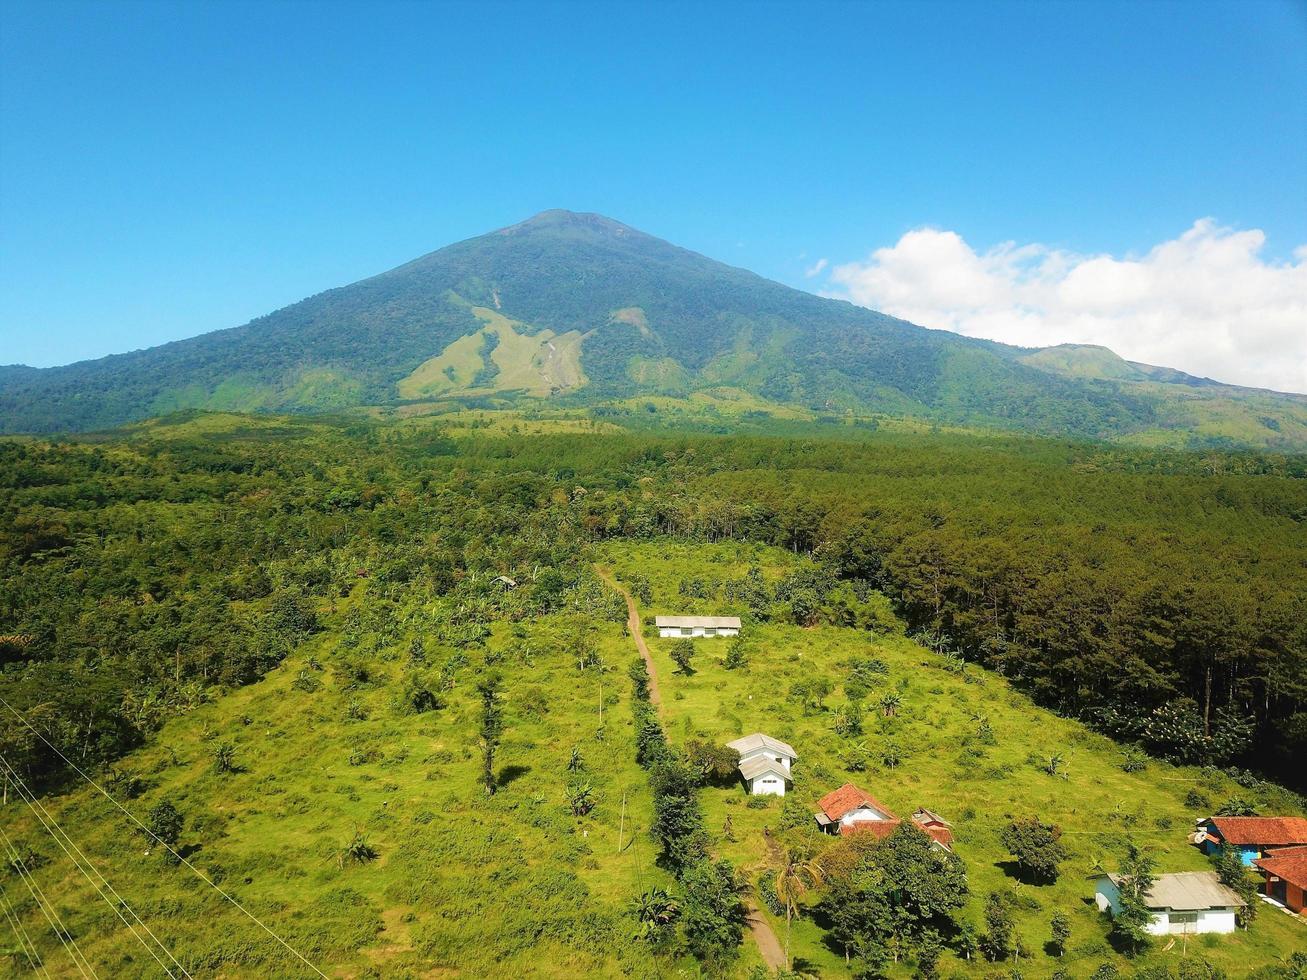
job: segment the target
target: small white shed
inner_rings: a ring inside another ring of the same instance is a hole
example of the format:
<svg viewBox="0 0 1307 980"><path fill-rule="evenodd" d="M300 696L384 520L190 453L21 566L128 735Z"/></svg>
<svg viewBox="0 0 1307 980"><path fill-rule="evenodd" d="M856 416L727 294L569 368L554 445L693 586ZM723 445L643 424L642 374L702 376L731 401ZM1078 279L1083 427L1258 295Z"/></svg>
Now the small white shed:
<svg viewBox="0 0 1307 980"><path fill-rule="evenodd" d="M731 637L736 636L740 633L741 621L739 617L703 616L661 616L656 616L656 624L660 637L668 638Z"/></svg>
<svg viewBox="0 0 1307 980"><path fill-rule="evenodd" d="M1154 935L1212 933L1229 933L1236 930L1236 910L1246 904L1236 893L1221 883L1216 872L1187 872L1158 875L1144 898L1154 917L1147 930ZM1120 886L1124 876L1108 874L1097 877L1095 900L1100 910L1116 914L1120 907Z"/></svg>
<svg viewBox="0 0 1307 980"><path fill-rule="evenodd" d="M788 784L791 780L791 766L798 758L793 748L788 744L761 733L754 733L728 743L728 747L740 753L739 770L750 794L784 796Z"/></svg>

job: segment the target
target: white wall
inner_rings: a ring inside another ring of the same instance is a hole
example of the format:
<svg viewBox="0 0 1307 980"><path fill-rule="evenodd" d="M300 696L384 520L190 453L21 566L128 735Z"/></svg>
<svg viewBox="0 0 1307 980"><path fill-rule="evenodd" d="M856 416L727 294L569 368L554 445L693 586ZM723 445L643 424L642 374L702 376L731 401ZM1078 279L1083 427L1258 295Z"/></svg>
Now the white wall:
<svg viewBox="0 0 1307 980"><path fill-rule="evenodd" d="M1155 913L1147 931L1153 935L1212 933L1230 933L1236 930L1236 915L1234 909L1210 909L1198 912L1196 922L1171 922L1171 913L1165 912ZM1096 884L1095 900L1100 911L1110 911L1114 916L1119 908L1119 891L1109 879L1100 879Z"/></svg>
<svg viewBox="0 0 1307 980"><path fill-rule="evenodd" d="M750 792L754 795L770 795L785 796L785 780L776 775L765 774L754 779L750 785Z"/></svg>
<svg viewBox="0 0 1307 980"><path fill-rule="evenodd" d="M659 627L659 636L665 638L700 638L710 635L701 627L693 627L688 633L677 627ZM739 632L738 628L719 627L714 629L712 636L719 637L732 637L737 636Z"/></svg>
<svg viewBox="0 0 1307 980"><path fill-rule="evenodd" d="M846 826L855 823L877 821L888 819L888 815L871 807L864 806L848 812L841 818L840 823Z"/></svg>

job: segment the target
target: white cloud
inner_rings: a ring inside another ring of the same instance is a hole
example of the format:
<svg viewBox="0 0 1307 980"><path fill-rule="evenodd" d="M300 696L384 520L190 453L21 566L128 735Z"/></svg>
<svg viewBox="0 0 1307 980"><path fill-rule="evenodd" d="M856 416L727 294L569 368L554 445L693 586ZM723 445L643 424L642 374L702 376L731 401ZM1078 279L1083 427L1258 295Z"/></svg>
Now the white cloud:
<svg viewBox="0 0 1307 980"><path fill-rule="evenodd" d="M812 265L805 270L804 274L806 278L813 278L817 276L826 269L829 263L826 257L820 258Z"/></svg>
<svg viewBox="0 0 1307 980"><path fill-rule="evenodd" d="M1266 237L1261 230L1236 231L1205 218L1176 238L1159 244L1142 257L1084 256L1038 244L1005 243L979 254L956 232L926 228L908 232L894 246L877 249L866 260L839 265L829 270L830 293L919 324L1025 346L1048 346L1061 343L1102 344L1131 360L1166 366L1232 383L1307 393L1307 244L1298 248L1290 262L1272 262L1260 256Z"/></svg>

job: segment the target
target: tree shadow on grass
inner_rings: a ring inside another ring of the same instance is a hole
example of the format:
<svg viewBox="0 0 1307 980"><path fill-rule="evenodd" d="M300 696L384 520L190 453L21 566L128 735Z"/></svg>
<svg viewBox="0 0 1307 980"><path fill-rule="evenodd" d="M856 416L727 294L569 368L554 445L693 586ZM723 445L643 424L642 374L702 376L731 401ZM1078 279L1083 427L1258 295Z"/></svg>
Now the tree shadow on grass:
<svg viewBox="0 0 1307 980"><path fill-rule="evenodd" d="M994 866L1000 870L1007 876L1023 884L1037 887L1052 884L1046 876L1037 875L1022 869L1017 861L1012 860L994 862Z"/></svg>
<svg viewBox="0 0 1307 980"><path fill-rule="evenodd" d="M530 766L516 765L510 765L502 768L499 773L495 784L500 788L505 788L531 771Z"/></svg>

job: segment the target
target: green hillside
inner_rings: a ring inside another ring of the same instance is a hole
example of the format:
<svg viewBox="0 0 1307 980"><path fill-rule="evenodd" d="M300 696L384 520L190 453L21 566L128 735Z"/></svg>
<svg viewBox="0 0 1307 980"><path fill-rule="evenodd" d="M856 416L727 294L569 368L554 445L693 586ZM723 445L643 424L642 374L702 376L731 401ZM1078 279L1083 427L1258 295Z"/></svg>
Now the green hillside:
<svg viewBox="0 0 1307 980"><path fill-rule="evenodd" d="M164 948L193 976L312 976L339 976L512 975L749 976L787 932L766 875L787 857L826 869L789 930L796 964L811 975L846 977L845 945L860 973L910 977L939 941L942 975L1104 976L1103 963L1131 976L1284 976L1303 927L1269 906L1239 934L1125 954L1090 905L1085 875L1141 846L1163 872L1207 866L1184 840L1193 819L1226 804L1267 814L1302 812L1301 788L1307 666L1303 458L1248 453L1188 453L771 415L772 435L640 433L632 420L657 415L637 400L630 415L464 412L399 419L186 413L76 440L0 439L0 751L8 797L1 805L3 974L68 976L80 954L103 976L158 976ZM831 917L827 896L850 886L856 853L812 832L813 801L851 778L903 816L924 805L954 823L961 869L930 929L867 914L856 944ZM646 618L660 612L742 614L743 643L702 642L684 670L671 643L650 636L658 705L638 699L624 602L610 582L630 590ZM705 777L713 746L757 728L794 743L801 757L788 803L752 804L732 782ZM1059 826L1067 853L1052 884L1017 877L999 836L1010 821L1032 817ZM1019 944L993 961L966 956L993 894L1010 912ZM748 393L721 387L692 404L762 427ZM1065 913L1072 935L1062 958L1044 951L1054 912ZM202 873L176 863L82 773ZM762 907L748 932L742 900Z"/></svg>
<svg viewBox="0 0 1307 980"><path fill-rule="evenodd" d="M779 409L853 417L879 413L949 424L1112 439L1182 447L1254 446L1290 451L1307 449L1307 397L1252 391L1124 361L1108 350L1068 346L1032 351L925 329L860 307L796 290L701 256L597 215L550 210L520 224L444 248L376 277L314 296L245 325L141 351L50 369L0 367L0 432L91 431L182 409L307 412L417 408L451 400L477 407L519 408L546 403L599 410L641 395L686 398L710 389L734 388Z"/></svg>
<svg viewBox="0 0 1307 980"><path fill-rule="evenodd" d="M470 640L451 601L433 601L425 581L389 582L376 569L333 600L314 604L322 629L296 647L266 680L193 707L116 764L108 786L142 820L164 799L185 819L178 845L188 861L328 976L397 977L434 975L655 976L696 969L693 959L637 941L628 903L650 887L677 887L655 860L648 781L637 764L626 666L634 652L614 596L592 575L580 580L556 612L521 619L531 600L483 579L463 584L490 631ZM1015 965L1024 976L1088 976L1109 961L1123 970L1208 964L1233 976L1273 975L1303 939L1302 925L1265 906L1247 932L1126 957L1114 952L1084 876L1119 859L1129 841L1145 847L1163 870L1203 869L1209 865L1184 839L1196 815L1247 790L1220 773L1150 761L1127 773L1121 746L1034 706L999 677L933 653L905 637L887 602L873 594L851 605L873 628L795 627L776 616L748 623L742 667L724 669L725 641L697 644L692 675L677 671L665 642L652 639L668 737L677 746L698 738L716 743L759 728L793 743L800 754L792 796L756 809L738 787L708 787L698 793L714 855L730 859L766 905L757 879L773 866L777 845L822 854L834 844L808 825L815 798L852 779L903 815L926 805L953 821L970 891L958 920L980 926L982 899L992 891L1011 897L1023 957L1005 965L944 955L947 975L984 976ZM190 973L236 976L313 976L293 955L187 868L172 866L98 793L75 788L44 803L50 814ZM750 613L728 584L751 576L774 595L811 567L785 551L751 545L658 544L605 546L592 554L651 600L647 613L706 609ZM103 976L156 976L158 966L19 804L10 801L4 831L85 956ZM1021 884L997 836L1009 820L1031 814L1061 826L1068 856L1054 885ZM476 679L500 671L507 726L495 765L500 790L489 798L479 784ZM827 943L815 890L792 931L795 966L818 976L848 976L841 952ZM68 971L67 955L11 874L3 891L52 972ZM746 976L761 960L749 939L710 969L711 975ZM1065 957L1047 955L1048 920L1058 910L1070 917L1071 937ZM853 699L867 706L861 733L837 733ZM881 663L867 687L854 687L851 663ZM588 786L594 809L577 817L568 801ZM1265 786L1257 803L1282 810L1290 797ZM421 688L437 692L437 704L420 711L411 695ZM361 838L375 856L352 862L346 846ZM795 695L797 684L828 681L823 695ZM893 718L877 706L892 691L900 700ZM1066 760L1059 776L1043 771L1054 752ZM231 748L232 771L214 767L223 746ZM784 918L767 914L776 935L784 936ZM907 956L889 975L911 975Z"/></svg>

